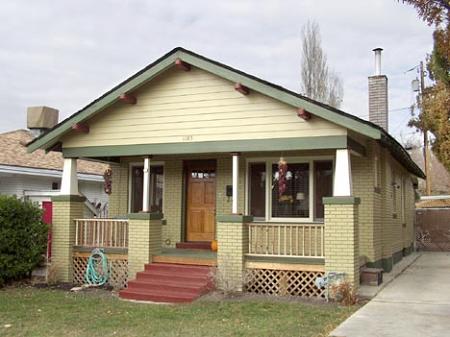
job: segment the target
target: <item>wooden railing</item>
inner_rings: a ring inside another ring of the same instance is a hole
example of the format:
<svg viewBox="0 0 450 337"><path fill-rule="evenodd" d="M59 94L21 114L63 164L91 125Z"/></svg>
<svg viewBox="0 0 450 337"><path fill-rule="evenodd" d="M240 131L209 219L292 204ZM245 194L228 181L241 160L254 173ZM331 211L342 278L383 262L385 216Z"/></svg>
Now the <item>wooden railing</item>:
<svg viewBox="0 0 450 337"><path fill-rule="evenodd" d="M90 247L119 248L128 248L128 220L124 219L106 219L95 218L91 219L75 219L76 229L75 246Z"/></svg>
<svg viewBox="0 0 450 337"><path fill-rule="evenodd" d="M249 251L248 255L253 256L307 257L320 258L324 258L324 225L320 224L305 224L249 223Z"/></svg>

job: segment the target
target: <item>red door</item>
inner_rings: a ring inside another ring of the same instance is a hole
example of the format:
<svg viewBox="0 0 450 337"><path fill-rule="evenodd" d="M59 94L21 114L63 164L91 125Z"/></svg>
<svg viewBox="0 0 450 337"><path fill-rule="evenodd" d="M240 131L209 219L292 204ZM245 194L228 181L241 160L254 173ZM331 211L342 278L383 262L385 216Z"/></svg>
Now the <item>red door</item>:
<svg viewBox="0 0 450 337"><path fill-rule="evenodd" d="M50 201L43 201L42 204L43 213L42 218L43 222L49 225L53 224L52 223L52 202ZM51 248L52 234L50 229L48 232L47 257L47 261L51 259Z"/></svg>

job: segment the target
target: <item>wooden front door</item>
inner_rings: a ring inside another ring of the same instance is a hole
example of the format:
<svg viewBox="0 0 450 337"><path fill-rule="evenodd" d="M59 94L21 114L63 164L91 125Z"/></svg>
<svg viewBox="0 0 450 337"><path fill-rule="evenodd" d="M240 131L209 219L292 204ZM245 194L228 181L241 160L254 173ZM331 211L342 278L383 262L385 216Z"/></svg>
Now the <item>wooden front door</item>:
<svg viewBox="0 0 450 337"><path fill-rule="evenodd" d="M214 240L215 234L215 221L216 199L216 165L215 161L190 161L186 163L187 186L186 211L186 223L187 233L186 237L187 241L210 241Z"/></svg>

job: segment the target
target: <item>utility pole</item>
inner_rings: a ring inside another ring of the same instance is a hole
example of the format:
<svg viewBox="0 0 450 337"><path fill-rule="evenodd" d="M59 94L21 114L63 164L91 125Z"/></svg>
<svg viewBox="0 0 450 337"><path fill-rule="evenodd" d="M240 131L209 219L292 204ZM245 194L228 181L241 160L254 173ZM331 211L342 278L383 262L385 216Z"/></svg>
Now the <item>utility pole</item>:
<svg viewBox="0 0 450 337"><path fill-rule="evenodd" d="M423 151L424 159L424 163L426 179L426 195L431 195L431 186L430 163L429 143L428 138L428 132L426 124L426 114L423 103L425 86L424 81L424 75L423 62L421 61L419 66L420 76L420 98L423 128L423 139L424 147Z"/></svg>

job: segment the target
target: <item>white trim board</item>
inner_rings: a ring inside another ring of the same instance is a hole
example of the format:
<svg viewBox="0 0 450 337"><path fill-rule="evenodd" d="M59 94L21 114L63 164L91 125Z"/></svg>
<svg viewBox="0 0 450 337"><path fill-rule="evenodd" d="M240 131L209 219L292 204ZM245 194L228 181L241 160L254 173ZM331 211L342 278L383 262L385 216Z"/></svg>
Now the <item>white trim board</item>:
<svg viewBox="0 0 450 337"><path fill-rule="evenodd" d="M62 178L62 170L45 169L39 168L35 168L16 166L4 165L0 165L0 173L37 176L46 177ZM78 179L84 181L88 181L103 182L104 180L102 175L89 174L85 173L77 173Z"/></svg>

